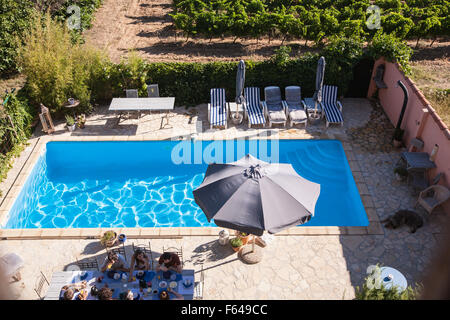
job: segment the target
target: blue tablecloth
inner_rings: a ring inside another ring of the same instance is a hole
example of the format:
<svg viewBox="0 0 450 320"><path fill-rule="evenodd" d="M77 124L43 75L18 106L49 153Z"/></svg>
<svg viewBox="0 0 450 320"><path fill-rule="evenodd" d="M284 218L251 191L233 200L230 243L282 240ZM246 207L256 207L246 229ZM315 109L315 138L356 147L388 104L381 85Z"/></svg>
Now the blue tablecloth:
<svg viewBox="0 0 450 320"><path fill-rule="evenodd" d="M103 288L106 285L113 290L113 299L120 299L120 293L129 291L130 289L134 294L135 299L139 299L142 294L143 299L148 300L159 300L159 293L167 289L171 282L175 281L178 285L171 289L177 292L180 286L190 289L190 288L183 285L183 275L172 271L168 277L164 277L164 272L144 271L144 277L140 277L136 274L140 271L134 271L133 275L136 279L128 282L128 272L117 271L113 272L120 274L120 278L116 279L108 276L108 271L104 272L104 273L96 271L86 271L84 275L81 275L81 272L74 272L74 274L71 282L74 283L85 280L88 282L88 286L89 294L88 299L92 300L97 298L90 295L90 290L94 285L99 289ZM148 288L140 289L140 278L146 281ZM164 280L168 285L162 289L159 284ZM193 280L192 283L192 294L187 295L186 299L192 299L193 293ZM169 293L171 299L175 298L175 294ZM104 278L98 283L98 278L102 276ZM191 271L192 275L189 273L188 277L193 277L193 270ZM123 274L127 275L126 280L122 278ZM176 275L174 279L171 279L172 275ZM151 287L150 292L146 291ZM157 289L157 293L152 293Z"/></svg>

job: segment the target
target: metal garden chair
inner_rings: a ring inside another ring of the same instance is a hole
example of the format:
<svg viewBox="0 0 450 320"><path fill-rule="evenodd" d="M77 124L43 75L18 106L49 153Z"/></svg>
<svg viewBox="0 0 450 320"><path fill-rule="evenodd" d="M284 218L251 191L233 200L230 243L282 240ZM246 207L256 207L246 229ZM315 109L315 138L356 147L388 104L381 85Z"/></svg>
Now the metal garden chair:
<svg viewBox="0 0 450 320"><path fill-rule="evenodd" d="M142 244L143 245L134 245L136 244L132 243L133 254L137 249L141 249L145 254L149 255L150 259L150 267L153 271L154 266L153 253L152 255L151 244L149 240L148 247Z"/></svg>
<svg viewBox="0 0 450 320"><path fill-rule="evenodd" d="M45 297L42 293L44 284L47 283L48 286L50 286L50 284L46 277L42 271L40 271L40 276L36 279L36 283L34 289L34 290L38 296L41 300Z"/></svg>

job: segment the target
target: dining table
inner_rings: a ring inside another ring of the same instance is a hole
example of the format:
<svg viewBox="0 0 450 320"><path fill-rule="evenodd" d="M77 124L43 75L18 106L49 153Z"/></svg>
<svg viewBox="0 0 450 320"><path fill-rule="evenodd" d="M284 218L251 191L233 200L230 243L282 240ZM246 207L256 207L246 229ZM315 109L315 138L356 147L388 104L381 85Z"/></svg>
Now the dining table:
<svg viewBox="0 0 450 320"><path fill-rule="evenodd" d="M150 111L148 112L154 111L165 112L165 115L161 119L161 123L160 128L164 128L169 125L169 115L170 111L173 111L175 102L175 97L144 97L142 98L113 98L109 107L109 111L118 112L119 116L118 122L120 123L121 117L124 112L128 113L131 112L138 112L138 118L140 118L141 112ZM166 123L167 124L163 125L163 121L164 117L166 119Z"/></svg>
<svg viewBox="0 0 450 320"><path fill-rule="evenodd" d="M187 269L179 273L172 271L165 272L152 270L140 271L134 271L131 281L128 280L129 272L124 272L107 270L106 272L94 271L60 271L53 273L45 300L59 300L61 292L63 286L85 281L88 283L84 290L88 291L87 300L98 300L97 296L92 294L91 290L94 286L98 289L108 286L113 292L112 299L121 299L121 293L126 293L131 290L135 300L159 300L159 294L163 291L168 291L168 287L179 294L181 294L185 300L192 300L194 296L194 291L195 281L194 270ZM174 294L169 292L170 299L176 298Z"/></svg>

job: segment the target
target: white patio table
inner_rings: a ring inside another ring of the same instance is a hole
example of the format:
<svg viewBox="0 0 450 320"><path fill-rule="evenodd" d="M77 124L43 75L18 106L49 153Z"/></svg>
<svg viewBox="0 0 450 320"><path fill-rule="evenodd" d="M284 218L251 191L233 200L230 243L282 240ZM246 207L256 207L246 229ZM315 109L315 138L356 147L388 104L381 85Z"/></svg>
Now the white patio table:
<svg viewBox="0 0 450 320"><path fill-rule="evenodd" d="M113 98L109 108L110 111L118 112L120 113L119 120L120 123L120 117L123 112L127 112L136 111L139 113L139 118L142 111L165 111L166 113L161 120L161 124L160 129L162 126L163 118L166 118L167 123L163 127L169 125L169 120L168 115L170 111L174 109L175 97L147 97L145 98Z"/></svg>
<svg viewBox="0 0 450 320"><path fill-rule="evenodd" d="M400 291L400 292L404 291L407 287L407 281L403 274L396 269L395 269L391 267L382 267L380 271L381 271L381 279L384 287L388 289L390 289L394 286L396 286Z"/></svg>
<svg viewBox="0 0 450 320"><path fill-rule="evenodd" d="M60 293L63 286L73 283L79 282L84 280L88 282L86 290L89 292L87 300L97 300L97 297L91 295L90 290L95 285L99 290L107 284L109 288L113 289L113 299L119 299L120 292L126 292L130 290L133 292L135 299L146 300L159 300L159 293L163 290L167 290L167 287L160 287L160 283L165 281L168 287L172 282L176 282L176 286L172 289L183 296L185 300L192 300L194 295L194 270L186 269L181 274L173 273L175 279L168 279L164 278L163 272L147 271L143 277L147 284L151 282L151 287L141 291L138 278L131 282L121 279L116 280L108 277L106 272L104 273L97 271L87 271L83 276L83 271L61 271L53 273L49 288L48 288L45 300L59 300ZM192 284L187 287L184 283L187 278ZM98 282L97 278L103 276L102 282ZM138 270L133 273L136 278ZM170 293L170 297L174 299L174 295ZM119 272L121 274L127 274L129 273Z"/></svg>

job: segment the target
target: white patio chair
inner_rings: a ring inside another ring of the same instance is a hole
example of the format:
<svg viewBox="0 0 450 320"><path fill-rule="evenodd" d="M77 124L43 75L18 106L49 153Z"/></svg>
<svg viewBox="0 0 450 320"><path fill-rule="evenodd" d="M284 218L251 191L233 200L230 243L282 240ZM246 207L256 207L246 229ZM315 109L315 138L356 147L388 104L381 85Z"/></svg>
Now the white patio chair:
<svg viewBox="0 0 450 320"><path fill-rule="evenodd" d="M417 201L415 207L419 204L431 215L432 211L450 199L450 191L445 186L439 185L433 185L424 190L420 193Z"/></svg>

